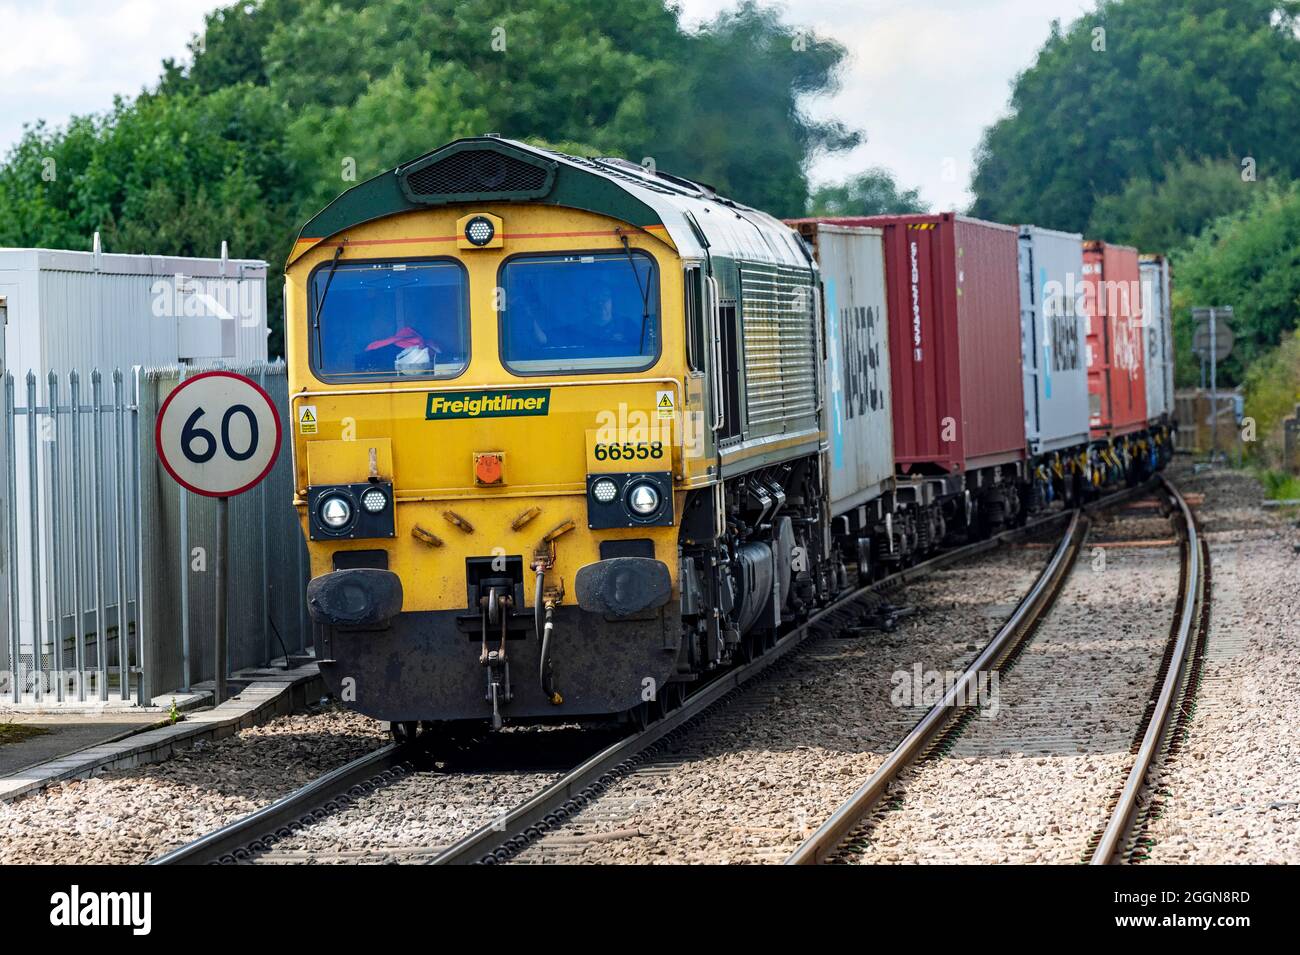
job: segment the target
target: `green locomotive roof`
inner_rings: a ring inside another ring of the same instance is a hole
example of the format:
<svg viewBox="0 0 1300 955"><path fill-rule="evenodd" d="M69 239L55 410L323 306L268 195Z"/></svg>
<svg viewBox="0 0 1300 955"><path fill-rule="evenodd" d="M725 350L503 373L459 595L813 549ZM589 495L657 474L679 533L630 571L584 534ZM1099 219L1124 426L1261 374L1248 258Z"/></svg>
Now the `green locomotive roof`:
<svg viewBox="0 0 1300 955"><path fill-rule="evenodd" d="M357 225L391 215L445 204L507 201L536 202L581 209L623 221L637 228L663 225L681 256L700 259L710 254L748 260L809 267L811 261L797 234L773 217L719 196L707 185L656 172L620 159L575 157L492 135L458 140L361 183L341 194L302 228L289 260L290 264L310 248Z"/></svg>

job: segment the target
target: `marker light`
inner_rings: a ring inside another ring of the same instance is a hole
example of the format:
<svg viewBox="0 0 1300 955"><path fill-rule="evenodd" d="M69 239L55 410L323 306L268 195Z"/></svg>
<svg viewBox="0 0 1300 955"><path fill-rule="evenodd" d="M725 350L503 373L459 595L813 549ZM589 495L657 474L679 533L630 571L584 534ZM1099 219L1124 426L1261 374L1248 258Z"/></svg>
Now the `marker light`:
<svg viewBox="0 0 1300 955"><path fill-rule="evenodd" d="M363 494L361 500L361 504L366 511L371 514L377 514L383 511L387 504L387 497L383 492L376 488L372 488Z"/></svg>
<svg viewBox="0 0 1300 955"><path fill-rule="evenodd" d="M647 483L640 483L633 487L628 497L628 505L635 514L642 517L652 516L659 508L661 501L659 492L655 487Z"/></svg>
<svg viewBox="0 0 1300 955"><path fill-rule="evenodd" d="M602 504L607 504L611 502L616 498L618 491L617 486L614 481L607 479L600 479L593 484L592 489L592 494L596 501Z"/></svg>
<svg viewBox="0 0 1300 955"><path fill-rule="evenodd" d="M495 235L495 228L492 222L484 216L475 216L467 224L465 230L466 239L473 245L480 247L485 246L492 241Z"/></svg>
<svg viewBox="0 0 1300 955"><path fill-rule="evenodd" d="M339 530L347 526L352 518L352 506L344 497L333 495L326 498L320 505L319 512L321 521L328 527L334 530Z"/></svg>

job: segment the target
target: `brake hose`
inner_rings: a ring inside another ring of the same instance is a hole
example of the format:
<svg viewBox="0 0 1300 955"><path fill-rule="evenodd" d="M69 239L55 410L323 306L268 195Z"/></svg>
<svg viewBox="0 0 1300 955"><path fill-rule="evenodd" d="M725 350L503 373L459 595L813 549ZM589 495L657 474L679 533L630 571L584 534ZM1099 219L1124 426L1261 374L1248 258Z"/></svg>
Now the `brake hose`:
<svg viewBox="0 0 1300 955"><path fill-rule="evenodd" d="M544 569L538 567L536 575L536 584L534 606L536 631L541 638L541 646L539 668L539 679L543 694L552 704L557 705L563 702L561 695L555 690L550 661L550 639L553 628L552 609L544 606Z"/></svg>

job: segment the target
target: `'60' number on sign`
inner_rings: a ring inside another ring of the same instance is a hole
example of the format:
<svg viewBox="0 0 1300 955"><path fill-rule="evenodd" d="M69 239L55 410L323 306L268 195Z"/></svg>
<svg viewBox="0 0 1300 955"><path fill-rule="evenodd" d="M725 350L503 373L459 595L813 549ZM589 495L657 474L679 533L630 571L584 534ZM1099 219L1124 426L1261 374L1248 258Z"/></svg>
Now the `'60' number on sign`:
<svg viewBox="0 0 1300 955"><path fill-rule="evenodd" d="M221 446L227 456L236 461L246 461L256 453L259 439L258 421L255 414L251 408L243 404L236 404L228 408L222 418L220 429L221 437ZM185 457L196 464L202 464L212 459L217 449L217 441L211 431L197 425L205 413L204 407L197 407L183 425L181 436L181 447ZM249 433L248 447L238 452L232 445L230 430L232 418L237 414L242 414L248 423ZM196 442L202 445L201 449L195 449Z"/></svg>

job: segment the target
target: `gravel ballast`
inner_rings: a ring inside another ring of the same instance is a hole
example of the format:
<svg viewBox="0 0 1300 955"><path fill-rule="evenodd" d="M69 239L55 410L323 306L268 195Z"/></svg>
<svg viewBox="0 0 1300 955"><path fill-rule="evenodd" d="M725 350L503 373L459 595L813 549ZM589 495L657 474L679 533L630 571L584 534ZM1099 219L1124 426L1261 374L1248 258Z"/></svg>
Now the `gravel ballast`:
<svg viewBox="0 0 1300 955"><path fill-rule="evenodd" d="M890 793L897 799L893 810L879 813L865 838L846 857L858 863L1074 863L1083 859L1089 839L1109 818L1111 794L1121 786L1131 764L1130 746L1154 686L1161 654L1168 641L1179 585L1179 553L1177 547L1103 547L1108 543L1148 543L1173 536L1168 520L1125 514L1098 517L1061 595L1012 669L1001 674L995 706L985 707L966 727L945 756L924 760L906 770Z"/></svg>
<svg viewBox="0 0 1300 955"><path fill-rule="evenodd" d="M1186 741L1172 758L1160 764L1156 788L1162 792L1160 811L1147 830L1150 861L1157 863L1300 863L1300 663L1300 602L1296 598L1300 564L1297 512L1261 509L1262 489L1250 475L1219 468L1194 475L1185 467L1175 479L1184 492L1204 492L1205 500L1198 512L1211 549L1213 602L1204 671Z"/></svg>
<svg viewBox="0 0 1300 955"><path fill-rule="evenodd" d="M234 820L290 792L326 772L385 744L387 736L379 722L332 706L315 712L282 717L216 742L201 742L161 763L65 782L9 803L0 803L0 863L141 863Z"/></svg>
<svg viewBox="0 0 1300 955"><path fill-rule="evenodd" d="M987 554L916 583L892 600L918 609L893 632L822 638L775 664L769 673L679 739L674 748L622 780L570 823L524 851L517 861L529 863L779 863L868 776L923 713L924 706L895 705L896 678L919 664L923 670L959 670L985 645L1051 556L1049 550L1012 548Z"/></svg>

